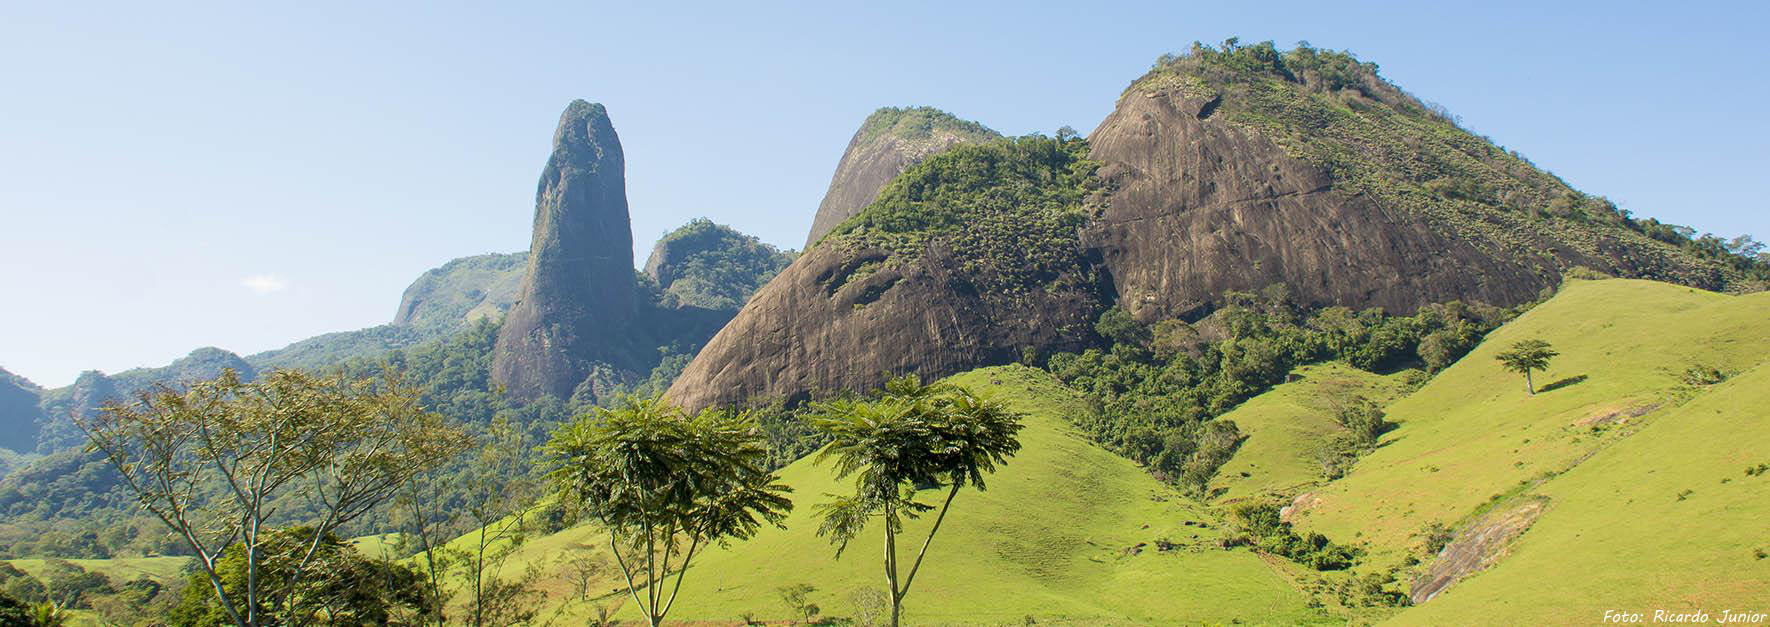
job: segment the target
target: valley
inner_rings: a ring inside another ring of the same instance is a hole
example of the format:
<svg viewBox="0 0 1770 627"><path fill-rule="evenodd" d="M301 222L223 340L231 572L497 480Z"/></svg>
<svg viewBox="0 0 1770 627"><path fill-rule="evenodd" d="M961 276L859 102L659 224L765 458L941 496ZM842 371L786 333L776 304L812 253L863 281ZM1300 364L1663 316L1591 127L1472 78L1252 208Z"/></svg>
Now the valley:
<svg viewBox="0 0 1770 627"><path fill-rule="evenodd" d="M36 611L32 624L468 624L791 624L1594 624L1620 612L1705 612L1753 625L1770 605L1770 258L1747 236L1730 241L1632 213L1571 185L1398 86L1349 51L1228 42L1160 56L1093 131L1011 136L931 107L883 107L862 120L837 164L801 250L783 249L705 216L666 232L636 265L626 152L609 106L573 99L560 114L535 192L530 250L459 257L417 277L388 323L244 356L209 346L162 367L88 373L55 390L0 370L0 623Z"/></svg>

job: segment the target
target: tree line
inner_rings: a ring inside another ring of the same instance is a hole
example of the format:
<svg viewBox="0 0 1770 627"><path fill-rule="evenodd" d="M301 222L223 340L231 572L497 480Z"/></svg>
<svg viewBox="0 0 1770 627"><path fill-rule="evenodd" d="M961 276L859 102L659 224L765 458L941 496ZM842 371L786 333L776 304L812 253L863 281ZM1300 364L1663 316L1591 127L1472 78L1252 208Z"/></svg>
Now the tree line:
<svg viewBox="0 0 1770 627"><path fill-rule="evenodd" d="M457 491L477 498L465 508L478 529L456 539L443 534L426 493L432 470L465 456L496 470L513 470L527 459L516 453L534 442L508 421L495 420L486 439L424 407L421 391L390 368L374 376L275 371L247 383L230 371L215 380L184 386L160 385L79 421L93 451L113 467L137 503L195 556L189 583L163 618L180 625L391 624L508 624L534 618L519 586L510 586L494 572L536 519L591 522L607 533L613 568L586 562L581 589L600 575L614 575L648 625L660 625L673 608L692 564L708 547L752 538L764 525L782 526L794 503L769 462L769 446L756 411L714 407L691 413L658 398L640 398L579 413L542 443L541 481L525 484L520 475L502 484ZM868 397L852 395L813 403L805 411L811 426L831 443L816 458L852 483L853 491L817 505L818 533L832 540L837 556L869 527L882 534L887 548L880 567L894 626L945 516L964 487L984 489L986 478L1017 451L1021 416L1001 403L959 387L903 376ZM405 560L373 559L339 537L338 530L371 510L400 507L416 554ZM906 521L929 513L935 521L912 558L896 547ZM294 496L309 501L299 523L275 524L277 508ZM942 491L938 504L923 501L921 489Z"/></svg>

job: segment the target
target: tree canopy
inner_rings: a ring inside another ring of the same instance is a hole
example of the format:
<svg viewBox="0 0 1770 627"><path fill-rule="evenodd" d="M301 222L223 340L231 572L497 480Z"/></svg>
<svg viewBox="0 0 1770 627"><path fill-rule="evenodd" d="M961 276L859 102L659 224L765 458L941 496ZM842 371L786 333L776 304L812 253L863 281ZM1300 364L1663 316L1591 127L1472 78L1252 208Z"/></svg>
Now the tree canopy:
<svg viewBox="0 0 1770 627"><path fill-rule="evenodd" d="M787 488L766 467L767 452L753 414L711 409L691 415L659 399L630 400L615 409L597 409L561 429L545 447L555 464L550 476L561 499L604 524L610 532L610 548L627 583L629 594L652 626L661 623L671 607L695 552L704 545L752 537L764 522L779 526L792 507ZM665 595L672 560L679 554L674 584Z"/></svg>
<svg viewBox="0 0 1770 627"><path fill-rule="evenodd" d="M854 493L817 506L823 520L817 533L836 543L838 556L874 517L883 519L886 542L885 570L893 626L898 623L902 603L951 504L961 488L969 484L984 491L986 477L1020 449L1021 416L997 401L977 396L963 388L941 384L925 385L911 374L889 380L880 398L869 400L847 398L820 403L814 408L813 425L833 438L816 460L833 460L838 478L855 477ZM895 543L905 521L937 508L916 500L918 487L946 486L949 490L929 533L902 582Z"/></svg>
<svg viewBox="0 0 1770 627"><path fill-rule="evenodd" d="M1496 355L1496 359L1509 371L1524 374L1527 392L1534 396L1534 387L1531 377L1532 370L1545 370L1551 359L1559 354L1550 347L1548 342L1538 339L1518 341L1508 349Z"/></svg>

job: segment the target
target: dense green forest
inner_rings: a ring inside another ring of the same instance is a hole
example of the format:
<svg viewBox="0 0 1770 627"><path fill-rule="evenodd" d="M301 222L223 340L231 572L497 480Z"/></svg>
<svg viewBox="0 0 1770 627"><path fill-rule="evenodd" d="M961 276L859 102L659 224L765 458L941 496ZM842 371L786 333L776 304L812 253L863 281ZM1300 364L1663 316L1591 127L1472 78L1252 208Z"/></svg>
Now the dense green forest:
<svg viewBox="0 0 1770 627"><path fill-rule="evenodd" d="M1051 355L1045 364L1056 377L1085 394L1094 413L1078 420L1078 425L1104 446L1143 464L1158 476L1201 496L1219 467L1228 460L1243 437L1235 423L1215 419L1282 381L1298 366L1336 359L1368 371L1413 370L1416 384L1460 358L1516 312L1454 302L1421 310L1410 316L1392 316L1376 309L1357 312L1338 306L1309 312L1288 302L1280 285L1261 294L1229 293L1226 306L1200 321L1164 320L1151 325L1139 323L1121 308L1108 309L1095 327L1108 344L1107 348ZM1334 445L1348 458L1375 444L1384 427L1380 415L1370 415L1362 399L1344 399L1348 406L1340 417L1357 437Z"/></svg>

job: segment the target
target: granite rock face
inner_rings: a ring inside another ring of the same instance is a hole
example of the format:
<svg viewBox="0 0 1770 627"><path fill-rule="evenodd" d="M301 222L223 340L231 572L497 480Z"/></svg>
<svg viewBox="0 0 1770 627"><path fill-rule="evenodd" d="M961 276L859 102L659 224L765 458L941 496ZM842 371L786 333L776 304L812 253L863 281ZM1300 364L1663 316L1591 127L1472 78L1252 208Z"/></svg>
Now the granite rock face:
<svg viewBox="0 0 1770 627"><path fill-rule="evenodd" d="M632 236L624 183L624 158L619 140L603 106L578 100L563 112L553 142L553 151L543 171L537 193L533 237L526 270L516 302L506 316L494 351L493 378L514 397L528 400L547 393L566 398L598 362L629 369L632 356L620 348L625 342L616 341L635 320L637 294L632 256Z"/></svg>
<svg viewBox="0 0 1770 627"><path fill-rule="evenodd" d="M1428 303L1461 300L1507 305L1533 299L1544 286L1534 269L1486 254L1470 242L1441 236L1420 219L1382 208L1367 197L1338 192L1329 173L1292 157L1265 136L1210 118L1211 100L1187 97L1176 91L1153 95L1129 94L1090 136L1093 157L1105 164L1099 173L1114 190L1105 213L1089 225L1085 238L1100 251L1114 279L1120 303L1143 320L1195 316L1209 310L1226 290L1252 291L1283 283L1296 303L1313 306L1346 305L1406 312Z"/></svg>
<svg viewBox="0 0 1770 627"><path fill-rule="evenodd" d="M807 251L834 228L872 203L886 183L909 167L934 154L960 143L987 141L1001 136L981 124L960 119L943 111L927 107L897 108L880 108L865 120L852 138L838 164L828 189L815 215L805 246Z"/></svg>
<svg viewBox="0 0 1770 627"><path fill-rule="evenodd" d="M885 373L915 373L928 379L1019 358L1022 346L1051 350L1078 350L1091 340L1090 324L1098 313L1098 297L1088 290L1060 289L1035 291L1027 298L1009 302L978 297L967 278L961 255L934 243L907 267L886 266L870 273L867 269L890 256L882 250L846 251L837 246L818 246L803 254L764 288L703 348L669 390L668 398L691 409L779 398L801 400L846 390L861 390L877 386Z"/></svg>
<svg viewBox="0 0 1770 627"><path fill-rule="evenodd" d="M1031 290L1041 302L1025 308L990 307L991 292L955 288L970 269L931 249L910 264L891 263L857 281L844 278L887 254L842 249L845 241L817 244L762 290L687 367L668 395L689 408L876 388L890 372L937 377L1018 358L1008 349L1065 350L1099 341L1089 329L1095 314L1116 303L1144 322L1173 318L1198 320L1223 304L1225 292L1283 287L1294 304L1310 308L1337 305L1408 313L1424 305L1457 300L1509 307L1537 299L1573 267L1715 289L1727 286L1727 267L1646 235L1608 201L1574 191L1562 181L1466 130L1375 74L1375 66L1353 67L1357 80L1324 78L1311 67L1267 71L1185 57L1163 63L1127 88L1114 110L1087 139L1105 197L1079 228L1079 247L1047 250L1052 257L1080 259L1102 277L1100 290ZM893 144L870 121L850 144L812 233L812 244L866 207L916 152L876 148Z"/></svg>
<svg viewBox="0 0 1770 627"><path fill-rule="evenodd" d="M1106 210L1086 228L1084 238L1101 253L1114 280L1119 303L1143 320L1198 317L1219 305L1225 291L1255 291L1282 283L1294 303L1308 307L1341 305L1406 313L1428 304L1457 300L1507 306L1529 302L1560 283L1563 271L1582 266L1618 276L1651 278L1719 290L1726 280L1717 266L1629 229L1614 208L1573 190L1560 180L1425 111L1427 107L1386 82L1340 98L1358 103L1353 114L1321 105L1323 97L1303 84L1271 78L1214 85L1181 73L1179 81L1143 79L1125 92L1115 110L1090 134L1091 157L1104 164L1098 173L1114 191Z"/></svg>

